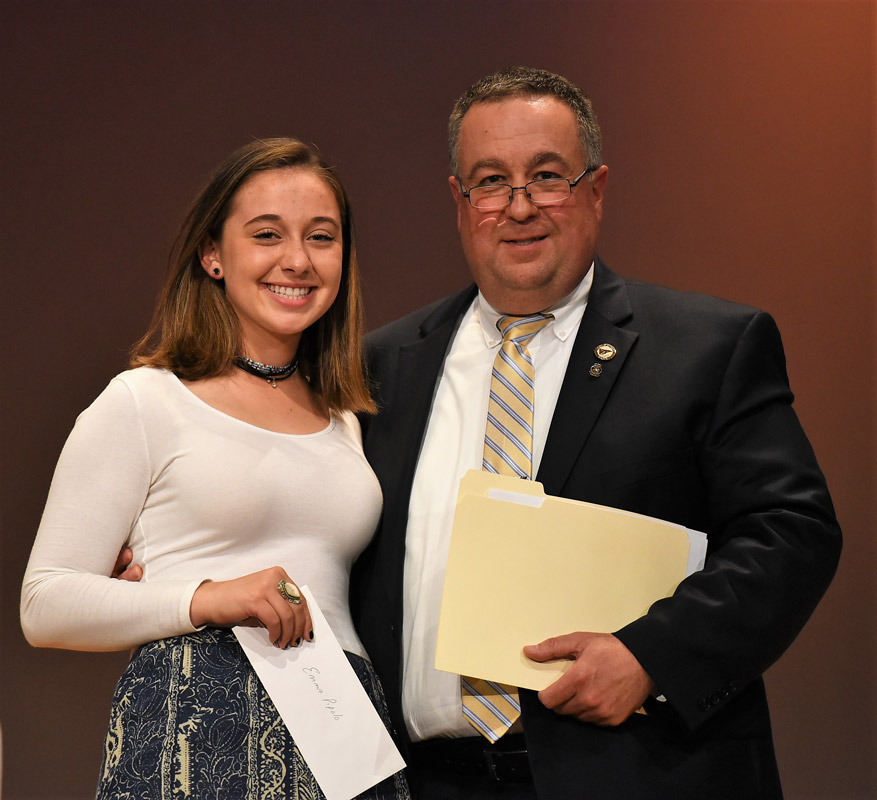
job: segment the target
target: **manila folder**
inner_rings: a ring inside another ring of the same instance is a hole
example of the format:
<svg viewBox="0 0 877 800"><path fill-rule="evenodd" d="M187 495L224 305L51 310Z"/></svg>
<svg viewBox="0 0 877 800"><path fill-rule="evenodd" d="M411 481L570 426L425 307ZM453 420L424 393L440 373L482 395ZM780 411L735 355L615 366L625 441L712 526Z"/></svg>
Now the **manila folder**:
<svg viewBox="0 0 877 800"><path fill-rule="evenodd" d="M452 532L438 628L435 667L442 670L540 691L562 675L572 661L536 663L523 656L522 646L574 631L612 632L645 614L653 602L670 595L687 574L689 538L684 526L616 509L545 495L541 484L470 469L461 481Z"/></svg>

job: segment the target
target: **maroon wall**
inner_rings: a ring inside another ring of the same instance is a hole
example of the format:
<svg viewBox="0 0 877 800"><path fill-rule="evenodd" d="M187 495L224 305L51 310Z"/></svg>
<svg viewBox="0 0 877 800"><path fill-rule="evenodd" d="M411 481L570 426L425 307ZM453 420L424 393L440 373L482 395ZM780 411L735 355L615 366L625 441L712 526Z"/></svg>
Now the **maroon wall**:
<svg viewBox="0 0 877 800"><path fill-rule="evenodd" d="M447 189L444 126L453 99L476 77L511 62L543 66L567 75L590 93L600 114L611 172L601 255L615 269L628 275L741 300L772 311L784 333L797 407L831 485L847 541L838 577L804 633L768 675L777 747L788 799L877 797L875 722L875 383L875 2L446 2L431 4L340 2L65 2L4 0L0 16L3 328L2 443L2 708L6 799L92 797L108 703L125 655L34 651L25 644L16 620L20 580L58 453L76 415L124 365L124 352L147 322L175 226L189 197L215 162L251 137L290 134L318 143L343 175L355 204L370 326L376 325L462 285L466 278Z"/></svg>

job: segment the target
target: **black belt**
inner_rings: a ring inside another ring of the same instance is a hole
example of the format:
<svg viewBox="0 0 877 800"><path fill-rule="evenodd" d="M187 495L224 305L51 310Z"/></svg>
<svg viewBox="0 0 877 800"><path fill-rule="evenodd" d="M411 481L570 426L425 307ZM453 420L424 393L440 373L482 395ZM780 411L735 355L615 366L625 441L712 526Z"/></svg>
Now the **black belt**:
<svg viewBox="0 0 877 800"><path fill-rule="evenodd" d="M530 783L532 779L526 746L522 734L508 734L492 745L481 736L453 739L435 739L412 744L410 752L410 765L416 769L430 770L445 773L485 776L499 782Z"/></svg>

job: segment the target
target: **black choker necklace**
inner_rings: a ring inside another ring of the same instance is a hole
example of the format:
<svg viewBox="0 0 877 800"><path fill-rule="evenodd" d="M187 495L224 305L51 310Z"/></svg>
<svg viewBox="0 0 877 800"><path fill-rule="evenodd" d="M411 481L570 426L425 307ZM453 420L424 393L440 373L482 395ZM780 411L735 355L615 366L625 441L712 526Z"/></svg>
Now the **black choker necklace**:
<svg viewBox="0 0 877 800"><path fill-rule="evenodd" d="M274 388L276 388L276 382L291 377L296 371L298 367L298 360L296 359L284 366L276 366L264 364L244 356L235 356L234 362L237 367L253 375L263 378Z"/></svg>

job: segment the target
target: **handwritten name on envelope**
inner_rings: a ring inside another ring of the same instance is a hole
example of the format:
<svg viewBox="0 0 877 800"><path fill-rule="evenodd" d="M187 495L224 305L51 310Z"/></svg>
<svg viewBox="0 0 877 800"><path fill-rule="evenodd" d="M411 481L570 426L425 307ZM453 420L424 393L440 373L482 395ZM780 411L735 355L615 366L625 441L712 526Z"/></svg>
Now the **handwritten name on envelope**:
<svg viewBox="0 0 877 800"><path fill-rule="evenodd" d="M299 588L308 601L316 641L283 651L270 644L266 629L250 627L235 627L233 632L328 800L349 800L387 777L404 768L404 762L307 586Z"/></svg>

